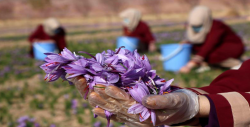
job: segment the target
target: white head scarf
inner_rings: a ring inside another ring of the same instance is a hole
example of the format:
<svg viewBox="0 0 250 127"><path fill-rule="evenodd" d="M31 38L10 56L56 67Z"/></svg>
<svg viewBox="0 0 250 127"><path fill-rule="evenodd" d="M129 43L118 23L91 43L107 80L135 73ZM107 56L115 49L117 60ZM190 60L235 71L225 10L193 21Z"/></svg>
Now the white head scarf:
<svg viewBox="0 0 250 127"><path fill-rule="evenodd" d="M137 26L139 22L141 19L141 12L135 9L130 8L128 9L127 9L123 11L119 14L120 17L124 19L127 19L128 21L127 23L123 22L124 27L125 26L130 30L134 30Z"/></svg>
<svg viewBox="0 0 250 127"><path fill-rule="evenodd" d="M43 22L43 26L46 33L51 36L55 35L55 32L54 31L58 28L60 27L60 23L57 19L53 18L49 18L47 19Z"/></svg>
<svg viewBox="0 0 250 127"><path fill-rule="evenodd" d="M187 39L192 43L196 44L200 44L204 42L207 35L210 31L212 24L212 16L211 11L208 7L204 6L196 6L190 13L189 15L187 31ZM200 26L198 25L202 25L201 31L197 33L193 30L192 26Z"/></svg>

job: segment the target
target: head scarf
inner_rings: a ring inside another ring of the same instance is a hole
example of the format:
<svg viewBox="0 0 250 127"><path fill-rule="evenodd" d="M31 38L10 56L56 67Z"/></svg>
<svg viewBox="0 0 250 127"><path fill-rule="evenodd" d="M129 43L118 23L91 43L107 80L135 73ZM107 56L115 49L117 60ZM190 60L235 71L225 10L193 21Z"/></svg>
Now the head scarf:
<svg viewBox="0 0 250 127"><path fill-rule="evenodd" d="M187 39L192 43L196 44L200 44L204 42L207 35L210 31L212 24L212 16L211 11L208 7L202 6L197 6L190 12L189 16L187 30ZM198 33L193 30L192 26L202 26L201 30Z"/></svg>
<svg viewBox="0 0 250 127"><path fill-rule="evenodd" d="M43 25L45 32L46 33L51 36L54 36L56 34L55 31L57 29L60 27L60 24L58 20L54 18L50 18L46 19L43 23Z"/></svg>
<svg viewBox="0 0 250 127"><path fill-rule="evenodd" d="M123 11L118 15L122 18L124 18L122 19L126 21L123 21L123 25L125 26L130 30L134 30L137 26L139 22L141 19L141 12L135 9L130 8L128 9L127 9Z"/></svg>

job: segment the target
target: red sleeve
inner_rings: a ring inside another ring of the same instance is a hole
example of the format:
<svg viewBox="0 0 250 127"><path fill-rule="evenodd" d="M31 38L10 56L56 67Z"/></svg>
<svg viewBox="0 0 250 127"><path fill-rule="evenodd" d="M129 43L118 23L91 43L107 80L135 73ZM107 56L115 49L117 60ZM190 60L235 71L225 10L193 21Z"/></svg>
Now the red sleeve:
<svg viewBox="0 0 250 127"><path fill-rule="evenodd" d="M208 127L214 127L210 124L218 123L214 121L218 121L219 125L216 126L225 127L243 127L250 126L250 113L249 106L250 98L250 94L246 92L229 92L227 93L223 93L206 95L208 98L210 102L211 109L210 110L209 118Z"/></svg>
<svg viewBox="0 0 250 127"><path fill-rule="evenodd" d="M34 32L30 35L28 39L30 43L33 43L34 39L40 38L39 37L39 36L43 30L42 25L39 25Z"/></svg>
<svg viewBox="0 0 250 127"><path fill-rule="evenodd" d="M128 36L127 30L126 27L122 26L124 27L122 27L123 33L124 36Z"/></svg>
<svg viewBox="0 0 250 127"><path fill-rule="evenodd" d="M250 92L250 77L249 79L250 71L250 60L248 60L244 62L239 70L229 70L225 72L220 75L214 80L212 82L209 86L198 88L188 88L191 90L199 94L212 94L228 92L236 91L239 92Z"/></svg>
<svg viewBox="0 0 250 127"><path fill-rule="evenodd" d="M66 43L66 38L65 40L66 33L64 29L62 27L62 32L61 30L60 34L55 35L53 38L55 41L59 50L60 51L61 51L67 46Z"/></svg>
<svg viewBox="0 0 250 127"><path fill-rule="evenodd" d="M144 41L150 43L156 40L154 39L156 38L154 38L152 33L148 25L146 23L144 28L145 36L145 40L147 41Z"/></svg>
<svg viewBox="0 0 250 127"><path fill-rule="evenodd" d="M65 35L59 35L61 36L57 36L56 39L57 46L60 52L61 51L66 47Z"/></svg>
<svg viewBox="0 0 250 127"><path fill-rule="evenodd" d="M221 26L214 26L216 27L212 27L212 28L208 35L207 36L205 41L203 45L199 51L196 55L198 55L204 58L206 58L211 51L213 51L214 47L221 42L221 37L222 39L224 32L225 34L225 29Z"/></svg>

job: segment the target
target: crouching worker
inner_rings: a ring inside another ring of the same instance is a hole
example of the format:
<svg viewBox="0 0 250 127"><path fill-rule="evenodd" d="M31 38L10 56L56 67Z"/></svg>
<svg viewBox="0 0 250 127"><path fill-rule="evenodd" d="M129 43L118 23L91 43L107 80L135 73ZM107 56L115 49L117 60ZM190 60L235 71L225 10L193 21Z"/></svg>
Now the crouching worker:
<svg viewBox="0 0 250 127"><path fill-rule="evenodd" d="M51 42L56 43L57 47L59 51L62 51L64 47L66 47L65 35L66 35L64 28L60 25L59 21L54 18L50 18L46 20L36 28L36 29L29 37L29 41L31 45L30 48L30 52L29 53L31 57L34 57L33 51L33 47L32 44L35 42Z"/></svg>
<svg viewBox="0 0 250 127"><path fill-rule="evenodd" d="M211 13L210 9L204 6L197 6L190 12L188 22L186 33L187 37L187 41L183 42L189 43L193 45L193 51L195 55L185 66L181 68L180 72L184 73L188 73L193 67L198 66L202 63L205 62L209 64L226 68L237 69L240 67L241 63L240 58L244 51L244 45L240 37L228 26L222 22L218 20L213 19Z"/></svg>
<svg viewBox="0 0 250 127"><path fill-rule="evenodd" d="M155 37L154 39L153 35L150 30L149 26L145 22L141 20L141 14L138 10L134 9L128 9L120 13L120 17L121 17L123 21L122 22L124 27L123 28L123 32L124 36L133 37L138 38L140 41L138 49L138 52L145 52L149 51L152 52L156 50L155 41Z"/></svg>

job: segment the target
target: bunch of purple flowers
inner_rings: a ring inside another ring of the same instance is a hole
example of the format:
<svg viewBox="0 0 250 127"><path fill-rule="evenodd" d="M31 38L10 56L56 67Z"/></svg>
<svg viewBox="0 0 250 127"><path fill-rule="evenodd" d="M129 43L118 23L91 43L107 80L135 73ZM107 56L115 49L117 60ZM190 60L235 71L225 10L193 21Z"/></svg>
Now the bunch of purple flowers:
<svg viewBox="0 0 250 127"><path fill-rule="evenodd" d="M83 53L88 54L92 58L87 58L73 53L66 48L60 54L50 53L46 53L45 64L41 65L41 67L46 73L45 80L48 80L49 82L54 81L61 77L61 78L65 80L78 76L84 76L87 81L87 91L85 97L85 100L89 89L93 90L96 84L102 84L107 86L112 85L116 86L124 90L132 96L138 103L132 106L128 109L128 113L134 114L138 114L141 116L139 118L141 122L147 119L151 116L151 122L155 125L156 118L154 110L146 108L142 104L142 97L152 94L157 95L162 95L171 92L170 85L173 81L173 79L167 81L161 78L156 74L156 70L152 70L150 63L146 55L140 56L137 51L131 52L129 50L121 48L114 50L116 51L109 50L98 53L94 56L86 52L81 51L78 53ZM110 118L111 113L107 112L107 118ZM65 79L66 74L71 75L66 78Z"/></svg>

